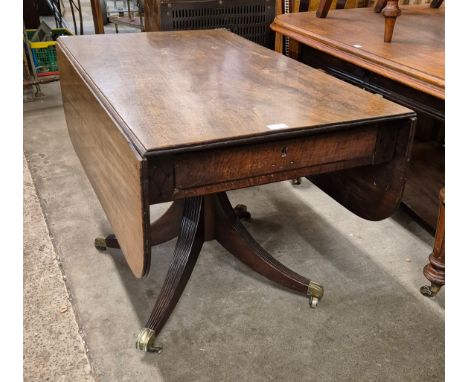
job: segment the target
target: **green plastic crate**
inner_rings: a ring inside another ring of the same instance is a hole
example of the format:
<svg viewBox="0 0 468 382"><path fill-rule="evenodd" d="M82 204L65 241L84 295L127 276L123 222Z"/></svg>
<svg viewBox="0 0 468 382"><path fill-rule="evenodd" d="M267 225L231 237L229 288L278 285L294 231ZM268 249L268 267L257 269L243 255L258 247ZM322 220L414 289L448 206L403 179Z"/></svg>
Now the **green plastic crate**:
<svg viewBox="0 0 468 382"><path fill-rule="evenodd" d="M59 36L66 35L73 35L66 28L57 28L52 30L53 41L37 42L33 42L29 41L30 46L34 62L38 76L43 76L58 75L58 68L56 50L56 40ZM32 37L36 31L35 29L29 29L25 31L29 40Z"/></svg>

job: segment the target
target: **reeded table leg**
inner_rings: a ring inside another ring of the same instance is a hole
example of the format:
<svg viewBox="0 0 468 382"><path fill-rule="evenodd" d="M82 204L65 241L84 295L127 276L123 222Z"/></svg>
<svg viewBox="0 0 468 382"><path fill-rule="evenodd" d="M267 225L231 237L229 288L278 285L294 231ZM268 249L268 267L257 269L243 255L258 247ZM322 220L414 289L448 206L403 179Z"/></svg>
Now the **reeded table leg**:
<svg viewBox="0 0 468 382"><path fill-rule="evenodd" d="M233 210L226 194L222 193L216 196L215 209L215 214L217 223L215 227L215 239L233 255L251 268L256 272L273 281L287 288L303 294L309 296L311 307L315 307L323 295L323 287L316 283L294 272L275 259L257 243L241 223Z"/></svg>
<svg viewBox="0 0 468 382"><path fill-rule="evenodd" d="M160 332L178 301L194 267L204 241L217 240L230 252L236 257L258 273L279 284L309 297L310 306L315 307L323 295L323 287L317 283L294 272L272 257L257 243L240 222L240 217L246 217L246 206L240 205L233 209L225 192L219 194L185 199L182 221L180 225L180 232L173 258L165 282L148 321L145 327L140 331L136 343L137 349L149 352L157 352L162 348L153 346L156 336Z"/></svg>
<svg viewBox="0 0 468 382"><path fill-rule="evenodd" d="M240 222L241 218L250 218L250 214L245 205L239 205L233 208L225 192L201 197L194 197L174 202L168 210L162 217L152 224L151 229L152 244L155 245L171 239L178 234L178 239L172 260L164 283L147 324L139 333L136 343L137 349L149 352L156 352L162 349L154 345L156 337L163 327L178 301L185 287L192 272L204 241L216 240L232 254L259 274L287 288L307 296L311 307L315 309L324 292L322 286L315 282L294 272L275 259L257 243ZM118 242L114 236L110 235L105 239L105 247L118 248Z"/></svg>
<svg viewBox="0 0 468 382"><path fill-rule="evenodd" d="M424 268L423 272L426 278L431 282L431 286L423 286L420 290L422 294L428 297L434 297L439 291L441 287L445 285L445 188L442 188L439 195L439 199L440 203L439 208L439 214L435 239L433 251L429 258L429 263Z"/></svg>
<svg viewBox="0 0 468 382"><path fill-rule="evenodd" d="M140 332L137 339L136 344L137 349L149 352L156 352L162 349L154 346L154 340L166 322L177 303L190 277L203 244L204 238L203 216L202 211L203 197L195 197L186 199L180 229L180 233L169 269L161 291L150 316L145 326Z"/></svg>

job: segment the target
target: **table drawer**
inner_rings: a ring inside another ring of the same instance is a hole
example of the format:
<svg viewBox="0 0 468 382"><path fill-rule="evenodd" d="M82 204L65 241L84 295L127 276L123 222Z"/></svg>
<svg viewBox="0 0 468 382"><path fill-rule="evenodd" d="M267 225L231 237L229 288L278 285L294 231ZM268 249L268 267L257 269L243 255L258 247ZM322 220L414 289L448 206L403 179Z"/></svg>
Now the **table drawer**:
<svg viewBox="0 0 468 382"><path fill-rule="evenodd" d="M368 157L372 158L375 151L377 136L377 129L368 127L352 130L329 133L265 143L261 143L235 147L216 149L209 151L178 155L174 163L175 187L179 189L184 189L254 177L283 172L324 164Z"/></svg>

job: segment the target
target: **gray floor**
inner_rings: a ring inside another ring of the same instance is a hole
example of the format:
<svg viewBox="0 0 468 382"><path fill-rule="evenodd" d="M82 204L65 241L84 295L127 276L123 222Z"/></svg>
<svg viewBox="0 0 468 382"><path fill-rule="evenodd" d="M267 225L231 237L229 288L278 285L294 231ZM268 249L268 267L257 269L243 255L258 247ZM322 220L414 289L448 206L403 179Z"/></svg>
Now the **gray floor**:
<svg viewBox="0 0 468 382"><path fill-rule="evenodd" d="M72 295L78 322L89 350L88 355L96 380L104 381L306 381L444 381L444 291L431 301L418 294L418 289L425 281L421 270L431 249L432 237L400 210L393 218L378 222L365 221L351 214L307 181L300 186L292 186L287 182L231 192L231 202L247 204L254 218L246 226L265 248L291 268L322 283L325 287L325 296L318 309L311 311L305 298L291 293L268 282L238 262L216 243L206 243L183 296L159 338L165 349L161 354L145 354L134 350L134 338L148 316L163 281L175 241L157 247L153 253L152 269L147 279L134 279L119 251L104 255L93 248L93 240L96 235L109 232L109 226L74 152L67 134L58 83L43 86L45 98L24 105L24 150L47 222L63 265L67 285ZM167 207L157 205L152 212L156 216Z"/></svg>
<svg viewBox="0 0 468 382"><path fill-rule="evenodd" d="M24 359L24 381L93 381L91 370L75 316L64 281L59 262L48 231L26 160L23 160L24 188L24 206L23 210L24 238L23 290L24 294L24 335L23 339Z"/></svg>

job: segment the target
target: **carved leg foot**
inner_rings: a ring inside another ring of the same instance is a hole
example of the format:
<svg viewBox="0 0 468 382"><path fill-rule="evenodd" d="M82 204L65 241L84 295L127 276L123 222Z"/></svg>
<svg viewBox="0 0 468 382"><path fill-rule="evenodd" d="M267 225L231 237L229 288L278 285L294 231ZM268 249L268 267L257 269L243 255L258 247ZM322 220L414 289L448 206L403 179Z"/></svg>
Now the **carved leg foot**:
<svg viewBox="0 0 468 382"><path fill-rule="evenodd" d="M440 203L439 208L439 214L433 251L429 258L429 263L424 268L423 273L426 278L431 282L431 286L423 286L420 290L422 294L428 297L434 297L445 283L445 188L442 188L439 195L439 199Z"/></svg>
<svg viewBox="0 0 468 382"><path fill-rule="evenodd" d="M394 28L396 21L397 17L402 13L398 5L398 0L389 0L386 5L382 12L385 18L384 42L390 43L392 40Z"/></svg>
<svg viewBox="0 0 468 382"><path fill-rule="evenodd" d="M163 327L177 303L189 279L204 241L204 230L202 206L203 202L203 197L193 197L185 200L183 215L180 227L180 232L172 260L165 280L162 289L151 314L144 328L139 333L136 343L136 348L140 350L152 352L162 350L158 347L155 347L154 342L157 335Z"/></svg>
<svg viewBox="0 0 468 382"><path fill-rule="evenodd" d="M287 288L308 296L310 300L311 307L316 307L323 294L323 287L320 285L294 272L275 259L259 245L240 222L233 209L225 193L221 193L216 196L215 207L215 214L217 222L215 229L215 239L232 254L255 271L267 278Z"/></svg>

